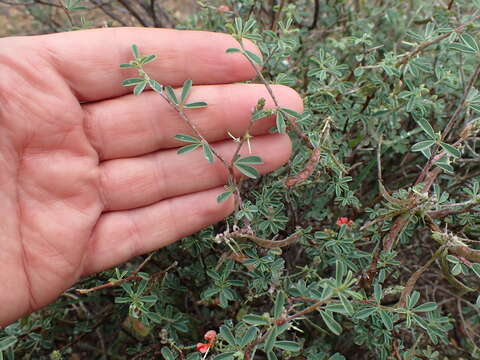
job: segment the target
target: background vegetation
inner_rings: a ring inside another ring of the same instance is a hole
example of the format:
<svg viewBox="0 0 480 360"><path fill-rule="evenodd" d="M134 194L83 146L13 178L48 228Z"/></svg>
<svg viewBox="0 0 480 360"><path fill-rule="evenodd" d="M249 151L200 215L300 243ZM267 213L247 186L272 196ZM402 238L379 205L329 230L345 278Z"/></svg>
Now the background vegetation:
<svg viewBox="0 0 480 360"><path fill-rule="evenodd" d="M238 39L251 38L261 47L264 57L262 74L254 82L286 84L295 88L304 98L305 112L299 115L277 108L277 131L288 131L294 142L294 155L288 165L270 175L234 184L232 191L243 201L233 217L147 256L135 259L119 268L83 279L52 305L21 320L0 332L0 358L12 359L296 359L480 359L480 155L480 95L477 89L480 72L480 0L277 0L267 1L247 0L188 2L76 0L0 0L0 12L10 14L0 19L2 35L42 33L92 27L130 25L210 30L231 33ZM253 117L265 116L260 104Z"/></svg>

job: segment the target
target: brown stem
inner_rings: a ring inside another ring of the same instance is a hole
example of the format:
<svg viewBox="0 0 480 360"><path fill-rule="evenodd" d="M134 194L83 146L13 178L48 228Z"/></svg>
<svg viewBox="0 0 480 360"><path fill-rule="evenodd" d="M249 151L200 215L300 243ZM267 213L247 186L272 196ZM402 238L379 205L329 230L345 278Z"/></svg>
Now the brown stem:
<svg viewBox="0 0 480 360"><path fill-rule="evenodd" d="M128 2L128 0L118 0L119 3L136 19L137 19L142 26L147 27L149 26L147 22Z"/></svg>
<svg viewBox="0 0 480 360"><path fill-rule="evenodd" d="M280 248L288 246L296 242L301 235L301 233L296 233L291 235L283 240L270 240L264 239L254 235L240 232L234 232L227 235L230 237L241 239L246 239L250 240L254 242L258 245L262 247L271 249L274 248Z"/></svg>
<svg viewBox="0 0 480 360"><path fill-rule="evenodd" d="M275 105L276 109L279 109L280 107L279 103L269 83L265 78L262 73L258 68L256 64L247 56L245 56L245 48L243 43L240 39L239 43L246 59L249 61L261 82L266 88L269 94ZM306 146L312 150L315 150L309 139L298 127L294 120L287 116L287 120L292 128L296 133L304 142Z"/></svg>
<svg viewBox="0 0 480 360"><path fill-rule="evenodd" d="M410 52L395 63L395 66L400 66L408 62L408 60L422 51L426 48L439 42L449 37L453 32L459 32L463 31L465 27L479 19L480 19L480 15L478 15L466 22L457 27L451 31L440 36L430 41L421 44L415 49Z"/></svg>
<svg viewBox="0 0 480 360"><path fill-rule="evenodd" d="M277 31L277 29L278 23L281 17L281 14L285 5L286 0L281 0L280 3L279 7L277 12L275 12L274 19L272 23L271 30L275 32ZM273 9L272 10L273 12Z"/></svg>
<svg viewBox="0 0 480 360"><path fill-rule="evenodd" d="M445 246L440 246L442 247L438 248L431 258L420 268L411 275L407 282L403 291L402 291L400 299L396 307L405 307L407 298L410 295L414 288L416 283L420 277L430 266L441 254L445 248Z"/></svg>
<svg viewBox="0 0 480 360"><path fill-rule="evenodd" d="M39 0L34 0L27 2L17 2L6 0L0 0L0 3L3 3L7 5L14 6L28 6L38 4L46 5L59 8L63 8L63 6L58 4L51 3L47 1Z"/></svg>
<svg viewBox="0 0 480 360"><path fill-rule="evenodd" d="M466 100L473 86L474 86L480 75L480 62L476 68L474 73L470 79L460 103L455 112L443 132L443 139L446 139L450 132L456 124L459 116L463 109L465 105Z"/></svg>
<svg viewBox="0 0 480 360"><path fill-rule="evenodd" d="M127 26L127 23L125 22L111 10L100 1L102 0L89 0L90 2L100 8L103 13L104 13L112 19L117 22L121 25L123 26Z"/></svg>
<svg viewBox="0 0 480 360"><path fill-rule="evenodd" d="M82 295L87 294L91 292L120 285L123 283L134 280L139 279L138 274L141 270L150 260L155 253L152 253L137 267L133 273L125 278L113 281L111 281L101 285L87 289L76 289L77 293ZM177 265L177 262L174 262L166 269L158 273L152 275L151 277L154 278L158 277L164 274L170 270Z"/></svg>
<svg viewBox="0 0 480 360"><path fill-rule="evenodd" d="M332 301L331 297L328 297L328 298L318 301L301 311L289 316L288 319L289 321L303 316L316 310L320 307L327 304Z"/></svg>
<svg viewBox="0 0 480 360"><path fill-rule="evenodd" d="M72 341L69 343L62 346L57 350L61 352L65 349L67 349L71 347L77 343L82 339L94 331L108 319L114 312L114 310L112 310L110 305L110 307L105 310L103 316L93 327L92 326L88 332L83 333L77 337Z"/></svg>

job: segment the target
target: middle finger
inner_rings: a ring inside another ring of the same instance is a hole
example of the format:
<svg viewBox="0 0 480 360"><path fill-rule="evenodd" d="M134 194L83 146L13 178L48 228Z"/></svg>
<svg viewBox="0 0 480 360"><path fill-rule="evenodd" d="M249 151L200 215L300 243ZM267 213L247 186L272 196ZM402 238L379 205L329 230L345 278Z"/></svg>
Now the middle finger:
<svg viewBox="0 0 480 360"><path fill-rule="evenodd" d="M147 91L140 96L128 95L113 99L82 105L85 112L85 127L92 146L97 150L100 160L139 156L159 150L185 145L174 139L175 134L184 134L195 135L189 127L166 101L153 91ZM242 136L249 125L252 110L260 98L266 98L266 108L272 108L273 104L268 93L263 85L255 84L231 84L221 85L194 86L187 102L205 101L209 104L206 108L186 110L189 117L209 143L229 138L228 131L235 136ZM293 89L280 85L274 85L273 91L281 107L289 108L298 112L303 112L302 100ZM253 135L264 134L273 126L275 122L273 117L257 120L252 130Z"/></svg>

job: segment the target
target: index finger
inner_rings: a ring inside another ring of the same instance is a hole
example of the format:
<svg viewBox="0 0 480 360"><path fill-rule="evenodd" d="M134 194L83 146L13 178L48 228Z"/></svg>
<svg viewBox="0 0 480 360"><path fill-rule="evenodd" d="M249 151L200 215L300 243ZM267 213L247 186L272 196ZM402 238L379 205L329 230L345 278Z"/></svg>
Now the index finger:
<svg viewBox="0 0 480 360"><path fill-rule="evenodd" d="M180 86L185 80L190 79L196 84L221 84L247 80L255 76L255 71L246 59L240 54L227 54L226 49L240 46L230 35L219 33L149 28L108 28L103 29L86 30L42 36L42 44L48 59L70 86L80 101L94 101L118 96L131 92L132 88L126 88L121 85L122 80L137 76L135 69L120 69L119 65L133 59L131 44L137 44L141 55L157 54L157 59L144 67L152 78L165 85ZM259 50L252 42L245 41L246 48L258 54Z"/></svg>

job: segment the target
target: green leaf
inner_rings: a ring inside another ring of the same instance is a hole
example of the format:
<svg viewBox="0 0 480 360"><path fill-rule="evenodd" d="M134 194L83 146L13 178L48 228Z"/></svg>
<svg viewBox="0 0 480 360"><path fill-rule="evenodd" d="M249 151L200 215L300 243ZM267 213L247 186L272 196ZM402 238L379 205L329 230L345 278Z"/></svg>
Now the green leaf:
<svg viewBox="0 0 480 360"><path fill-rule="evenodd" d="M339 293L339 297L342 304L344 308L348 315L352 316L354 312L354 310L352 304L343 293Z"/></svg>
<svg viewBox="0 0 480 360"><path fill-rule="evenodd" d="M280 134L284 134L286 131L286 127L285 116L283 112L279 111L277 111L276 114L276 126L277 130Z"/></svg>
<svg viewBox="0 0 480 360"><path fill-rule="evenodd" d="M414 312L428 312L433 311L437 309L437 304L434 302L427 302L425 303L420 305L413 309Z"/></svg>
<svg viewBox="0 0 480 360"><path fill-rule="evenodd" d="M336 265L335 270L335 279L338 284L342 284L341 283L345 274L346 270L344 263L342 261L336 260L335 265Z"/></svg>
<svg viewBox="0 0 480 360"><path fill-rule="evenodd" d="M246 323L251 325L260 326L265 325L265 326L270 324L270 322L268 320L261 316L253 314L248 314L250 315L246 315L241 319Z"/></svg>
<svg viewBox="0 0 480 360"><path fill-rule="evenodd" d="M242 348L253 342L257 337L258 333L258 329L255 327L253 326L249 328L243 336L239 344Z"/></svg>
<svg viewBox="0 0 480 360"><path fill-rule="evenodd" d="M133 92L134 95L140 95L144 90L147 84L147 81L143 81L143 82L137 84L134 89Z"/></svg>
<svg viewBox="0 0 480 360"><path fill-rule="evenodd" d="M389 312L385 310L380 310L379 313L381 319L386 329L391 330L393 329L393 321Z"/></svg>
<svg viewBox="0 0 480 360"><path fill-rule="evenodd" d="M217 203L222 203L228 199L232 194L231 190L226 192L224 192L219 195L218 195L217 199Z"/></svg>
<svg viewBox="0 0 480 360"><path fill-rule="evenodd" d="M231 346L236 346L237 344L236 340L233 334L230 329L230 328L226 327L228 326L222 325L220 328L219 334L221 338L222 338Z"/></svg>
<svg viewBox="0 0 480 360"><path fill-rule="evenodd" d="M233 360L235 352L225 352L227 353L223 353L216 356L215 357L213 360Z"/></svg>
<svg viewBox="0 0 480 360"><path fill-rule="evenodd" d="M267 351L267 360L278 360L277 356L276 355L273 351L269 351L268 353Z"/></svg>
<svg viewBox="0 0 480 360"><path fill-rule="evenodd" d="M156 55L148 55L141 58L140 63L144 65L149 63L150 62L154 61L156 59Z"/></svg>
<svg viewBox="0 0 480 360"><path fill-rule="evenodd" d="M279 110L287 114L288 114L288 115L298 119L299 118L301 117L301 114L298 113L293 110L286 108L282 108Z"/></svg>
<svg viewBox="0 0 480 360"><path fill-rule="evenodd" d="M149 85L152 89L153 90L158 93L162 93L163 92L163 88L162 85L155 80L151 79L150 81L149 79Z"/></svg>
<svg viewBox="0 0 480 360"><path fill-rule="evenodd" d="M277 341L274 346L275 347L279 348L286 351L296 352L300 350L301 348L301 347L298 343L291 341Z"/></svg>
<svg viewBox="0 0 480 360"><path fill-rule="evenodd" d="M346 315L350 315L349 314L345 309L344 306L340 303L331 303L327 305L326 304L325 310L327 310L331 312L338 313Z"/></svg>
<svg viewBox="0 0 480 360"><path fill-rule="evenodd" d="M263 61L262 60L259 56L252 52L248 50L245 50L244 53L245 56L253 62L258 65L261 66L263 65Z"/></svg>
<svg viewBox="0 0 480 360"><path fill-rule="evenodd" d="M428 121L423 118L417 118L416 121L418 124L422 129L431 139L435 140L436 138L433 128L431 126Z"/></svg>
<svg viewBox="0 0 480 360"><path fill-rule="evenodd" d="M145 312L146 316L151 320L154 322L159 324L165 321L166 319L159 314L158 313L150 312Z"/></svg>
<svg viewBox="0 0 480 360"><path fill-rule="evenodd" d="M203 108L208 106L209 105L205 102L193 102L195 103L185 104L184 106L185 108L192 109Z"/></svg>
<svg viewBox="0 0 480 360"><path fill-rule="evenodd" d="M378 310L374 307L368 307L370 308L365 308L359 311L355 314L355 318L360 319L365 319L369 317Z"/></svg>
<svg viewBox="0 0 480 360"><path fill-rule="evenodd" d="M411 150L415 152L416 151L422 151L426 149L431 147L431 146L436 143L432 140L424 140L426 141L421 141L417 143L412 146Z"/></svg>
<svg viewBox="0 0 480 360"><path fill-rule="evenodd" d="M243 174L248 177L255 179L259 177L259 173L257 169L248 165L235 163L235 167Z"/></svg>
<svg viewBox="0 0 480 360"><path fill-rule="evenodd" d="M220 290L219 288L211 288L204 290L202 293L202 298L209 298L213 296L218 294Z"/></svg>
<svg viewBox="0 0 480 360"><path fill-rule="evenodd" d="M251 116L252 121L256 121L260 119L264 118L271 115L272 114L272 110L267 110L263 109L261 110L256 111L252 114L252 118Z"/></svg>
<svg viewBox="0 0 480 360"><path fill-rule="evenodd" d="M264 344L264 351L267 353L273 350L274 345L276 340L277 334L277 328L276 326L272 328L268 334Z"/></svg>
<svg viewBox="0 0 480 360"><path fill-rule="evenodd" d="M323 320L332 333L337 334L335 335L340 335L342 331L342 328L340 324L336 321L331 313L327 311L321 311L320 314Z"/></svg>
<svg viewBox="0 0 480 360"><path fill-rule="evenodd" d="M435 165L439 167L449 173L453 173L454 172L454 168L451 166L446 157L444 157L436 162L435 161Z"/></svg>
<svg viewBox="0 0 480 360"><path fill-rule="evenodd" d="M226 53L236 53L241 52L241 50L237 48L228 48L226 51Z"/></svg>
<svg viewBox="0 0 480 360"><path fill-rule="evenodd" d="M209 163L213 163L214 161L214 155L210 146L208 143L203 143L202 147L203 149L204 155L207 160Z"/></svg>
<svg viewBox="0 0 480 360"><path fill-rule="evenodd" d="M460 158L461 157L461 153L458 149L451 145L443 142L441 142L440 145L448 154L456 158Z"/></svg>
<svg viewBox="0 0 480 360"><path fill-rule="evenodd" d="M475 38L469 34L468 33L464 33L460 35L460 40L467 46L471 48L474 52L479 53L480 51L479 46Z"/></svg>
<svg viewBox="0 0 480 360"><path fill-rule="evenodd" d="M236 34L241 35L243 35L243 19L240 17L235 17L235 19L234 21Z"/></svg>
<svg viewBox="0 0 480 360"><path fill-rule="evenodd" d="M469 46L468 46L461 43L451 43L449 46L450 49L458 51L465 53L474 54L475 52L476 51Z"/></svg>
<svg viewBox="0 0 480 360"><path fill-rule="evenodd" d="M172 87L170 86L166 86L165 88L167 95L171 102L177 105L179 104L178 99Z"/></svg>
<svg viewBox="0 0 480 360"><path fill-rule="evenodd" d="M263 164L263 163L262 159L258 156L247 156L249 157L240 158L235 161L236 164L243 164L256 165Z"/></svg>
<svg viewBox="0 0 480 360"><path fill-rule="evenodd" d="M202 145L200 144L191 144L182 147L177 150L177 154L180 155L188 153L195 150Z"/></svg>
<svg viewBox="0 0 480 360"><path fill-rule="evenodd" d="M278 291L275 301L273 309L273 315L274 319L279 319L283 311L285 303L286 297L284 292L282 291Z"/></svg>
<svg viewBox="0 0 480 360"><path fill-rule="evenodd" d="M480 277L480 265L479 263L475 263L471 265L470 269L474 272L476 276Z"/></svg>
<svg viewBox="0 0 480 360"><path fill-rule="evenodd" d="M415 290L408 296L408 308L413 308L417 303L420 297L420 293L419 292Z"/></svg>
<svg viewBox="0 0 480 360"><path fill-rule="evenodd" d="M376 283L375 285L374 283L374 297L376 301L377 304L380 304L381 300L383 296L382 286L380 284Z"/></svg>
<svg viewBox="0 0 480 360"><path fill-rule="evenodd" d="M193 83L192 80L186 80L183 85L181 96L181 103L184 104L189 94Z"/></svg>
<svg viewBox="0 0 480 360"><path fill-rule="evenodd" d="M167 347L162 347L161 352L161 353L165 360L175 360L175 357L172 351Z"/></svg>
<svg viewBox="0 0 480 360"><path fill-rule="evenodd" d="M120 64L120 68L135 68L136 66L135 64L131 63L122 63L124 64Z"/></svg>
<svg viewBox="0 0 480 360"><path fill-rule="evenodd" d="M480 113L480 103L474 102L476 103L469 103L468 106L470 108L476 112Z"/></svg>
<svg viewBox="0 0 480 360"><path fill-rule="evenodd" d="M14 346L17 342L17 337L13 336L5 336L7 337L0 338L0 352L3 351L4 351Z"/></svg>
<svg viewBox="0 0 480 360"><path fill-rule="evenodd" d="M136 85L145 81L143 78L130 78L123 81L122 80L122 85L125 86L131 86Z"/></svg>
<svg viewBox="0 0 480 360"><path fill-rule="evenodd" d="M184 142L201 143L201 140L192 136L183 134L178 134L173 137L176 139Z"/></svg>
<svg viewBox="0 0 480 360"><path fill-rule="evenodd" d="M140 57L137 45L133 44L131 47L133 54L135 58L136 59Z"/></svg>

